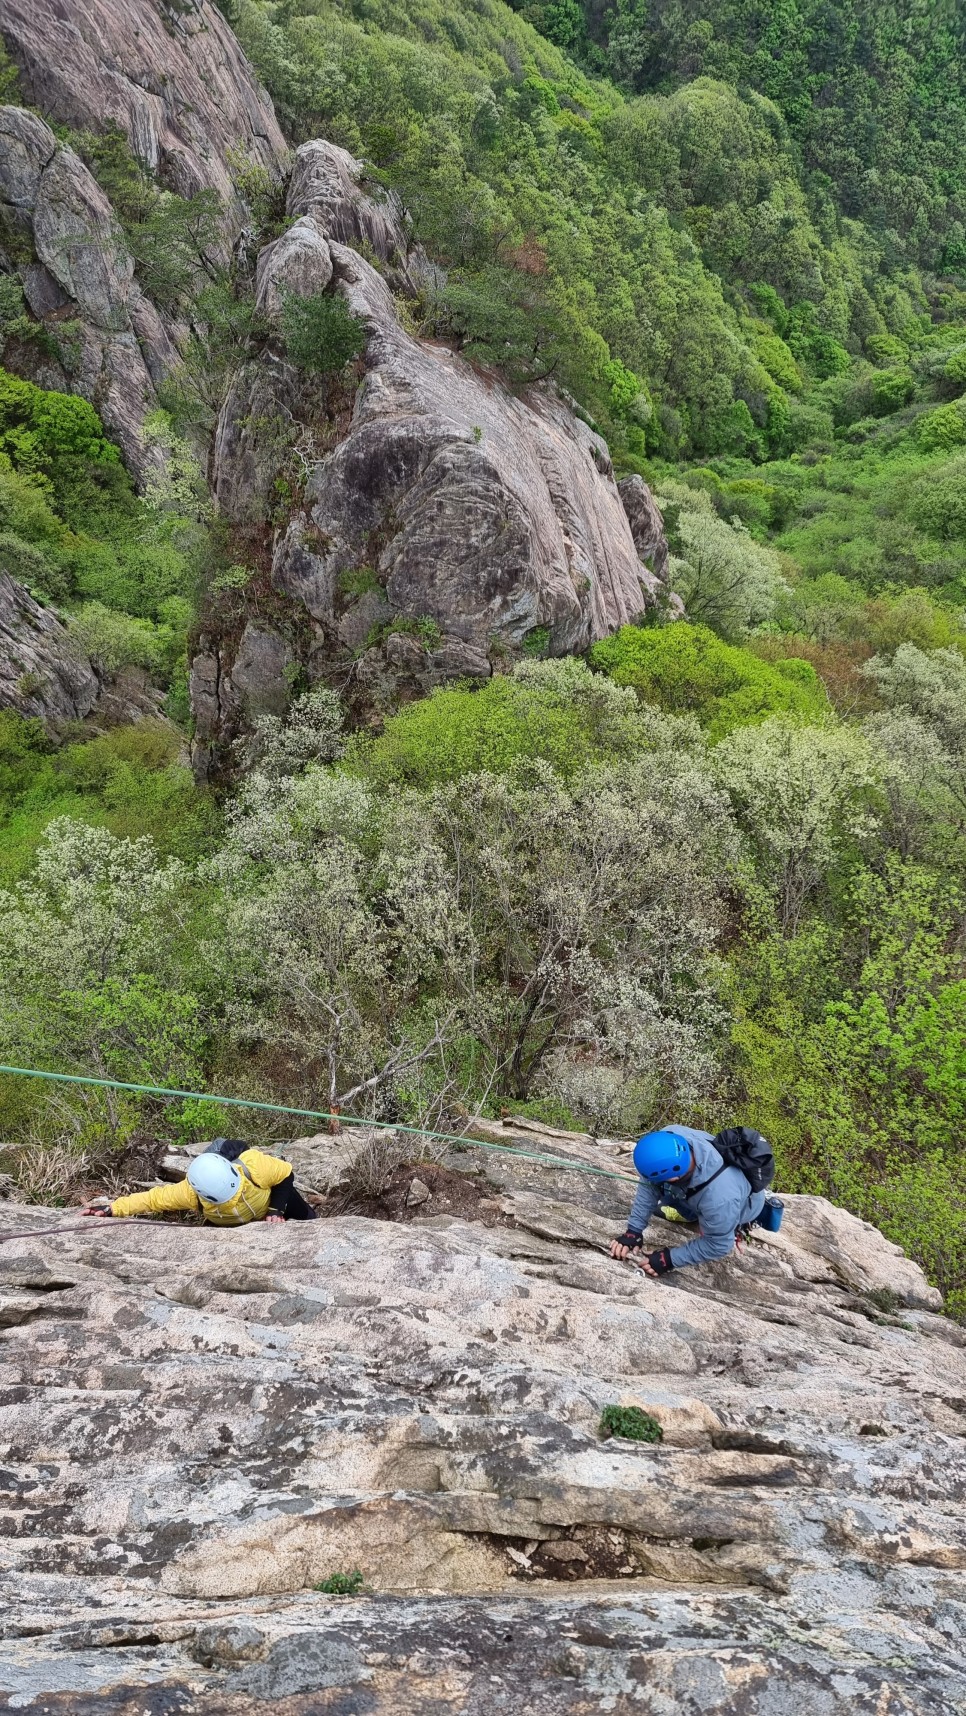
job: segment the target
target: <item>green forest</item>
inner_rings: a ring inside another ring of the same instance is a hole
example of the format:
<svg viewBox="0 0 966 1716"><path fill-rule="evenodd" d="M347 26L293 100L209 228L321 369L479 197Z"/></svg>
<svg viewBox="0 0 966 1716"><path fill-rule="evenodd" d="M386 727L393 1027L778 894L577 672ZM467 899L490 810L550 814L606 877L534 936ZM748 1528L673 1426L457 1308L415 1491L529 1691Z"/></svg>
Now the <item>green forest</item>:
<svg viewBox="0 0 966 1716"><path fill-rule="evenodd" d="M144 290L191 321L182 361L149 425L162 471L139 496L91 406L0 372L0 537L11 573L59 613L104 673L139 667L163 694L158 718L53 745L37 722L0 715L0 1051L3 1061L435 1125L506 1111L622 1137L669 1120L758 1126L776 1147L780 1189L822 1193L877 1224L921 1262L955 1314L966 1316L966 734L966 27L953 0L822 0L586 0L220 0L294 144L322 135L366 160L372 186L397 193L439 273L404 307L408 325L500 370L509 386L559 385L608 442L617 474L642 474L662 508L684 620L665 608L576 658L520 657L479 689L443 689L360 731L332 691L301 688L288 718L263 717L229 794L197 788L188 767L187 646L209 594L243 586L251 569L211 509L200 466L234 362L261 338L249 280L212 260L220 224L217 198L182 199L156 185L119 133L70 138L111 197ZM59 1095L0 1079L3 1164L30 1197L51 1200L113 1177L144 1137L207 1137L232 1111L97 1092ZM291 315L291 360L325 374L344 369L359 347L353 327ZM238 160L238 182L264 235L285 224L275 185ZM0 335L10 363L35 334L9 277L0 295Z"/></svg>

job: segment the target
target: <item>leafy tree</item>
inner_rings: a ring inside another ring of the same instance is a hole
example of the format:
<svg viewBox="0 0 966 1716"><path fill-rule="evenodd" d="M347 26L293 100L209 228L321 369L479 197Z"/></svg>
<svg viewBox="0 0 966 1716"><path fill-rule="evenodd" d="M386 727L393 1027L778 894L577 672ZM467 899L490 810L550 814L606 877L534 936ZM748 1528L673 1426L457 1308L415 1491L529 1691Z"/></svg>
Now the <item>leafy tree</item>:
<svg viewBox="0 0 966 1716"><path fill-rule="evenodd" d="M902 642L890 659L876 657L867 663L864 672L873 680L880 695L891 708L908 712L918 717L934 730L949 751L966 751L966 660L959 650L946 648L926 652L910 642Z"/></svg>
<svg viewBox="0 0 966 1716"><path fill-rule="evenodd" d="M770 620L780 597L787 592L776 555L757 544L746 530L702 511L681 511L676 530L681 545L680 556L672 566L672 582L692 620L710 627L728 640L738 638L749 629Z"/></svg>
<svg viewBox="0 0 966 1716"><path fill-rule="evenodd" d="M106 676L114 675L126 666L139 666L150 671L160 666L161 652L156 629L150 622L137 619L97 602L88 602L70 617L69 626L71 635L81 651L90 657L98 672Z"/></svg>
<svg viewBox="0 0 966 1716"><path fill-rule="evenodd" d="M962 401L957 400L922 416L917 425L917 436L920 446L927 452L953 449L966 444L966 413L963 409Z"/></svg>
<svg viewBox="0 0 966 1716"><path fill-rule="evenodd" d="M230 283L220 279L197 292L193 332L181 347L181 361L160 385L159 396L170 430L177 437L211 433L233 375L245 360L253 343L268 331L250 293L235 290Z"/></svg>
<svg viewBox="0 0 966 1716"><path fill-rule="evenodd" d="M69 587L67 579L42 550L11 531L0 531L0 567L38 599L47 601L56 600L66 595Z"/></svg>
<svg viewBox="0 0 966 1716"><path fill-rule="evenodd" d="M52 747L41 722L35 719L25 719L12 711L4 710L0 712L0 805L8 809L35 787L38 779L49 773L49 754Z"/></svg>
<svg viewBox="0 0 966 1716"><path fill-rule="evenodd" d="M364 348L367 336L364 324L351 313L343 297L337 293L331 294L319 293L306 297L286 292L282 305L282 333L288 355L297 366L313 374L329 376L342 371Z"/></svg>
<svg viewBox="0 0 966 1716"><path fill-rule="evenodd" d="M614 636L593 646L591 664L609 675L617 684L631 686L645 699L676 715L693 713L715 741L736 728L781 712L794 712L819 718L827 711L827 700L814 669L806 662L787 658L771 667L749 651L725 643L704 627L678 622L659 629L623 628Z"/></svg>
<svg viewBox="0 0 966 1716"><path fill-rule="evenodd" d="M687 741L675 728L665 736L639 714L634 697L593 675L580 661L565 659L520 665L512 677L496 677L478 690L443 689L391 716L378 739L351 743L347 761L375 782L403 782L426 787L483 771L503 776L525 761L544 761L566 781L593 762L633 757L656 743L679 744Z"/></svg>
<svg viewBox="0 0 966 1716"><path fill-rule="evenodd" d="M876 776L872 754L861 735L847 728L803 726L785 716L774 716L759 725L739 728L723 740L714 752L719 778L729 794L737 816L752 845L758 877L771 889L783 934L794 934L800 925L804 908L837 869L873 834L875 823L873 800Z"/></svg>
<svg viewBox="0 0 966 1716"><path fill-rule="evenodd" d="M923 12L910 0L863 0L846 5L843 0L800 0L766 9L752 0L684 0L672 7L650 0L618 0L614 8L587 7L587 15L615 73L637 89L666 89L686 80L709 77L759 92L778 106L813 180L816 201L836 200L839 211L889 238L901 257L961 268L964 112L966 108L958 14L951 6Z"/></svg>
<svg viewBox="0 0 966 1716"><path fill-rule="evenodd" d="M560 365L564 333L563 319L545 280L493 264L480 271L452 277L438 300L443 325L459 335L469 356L500 366L514 383L550 375Z"/></svg>
<svg viewBox="0 0 966 1716"><path fill-rule="evenodd" d="M197 1076L200 1045L198 1003L174 976L175 929L183 913L185 878L180 864L159 864L150 841L117 841L106 831L62 819L51 825L31 877L12 892L0 893L0 1035L5 1059L163 1084L184 1083ZM124 1139L136 1125L141 1104L113 1093L67 1095L49 1110L48 1125L57 1115L82 1141L95 1135Z"/></svg>
<svg viewBox="0 0 966 1716"><path fill-rule="evenodd" d="M909 508L913 520L931 535L942 539L957 538L966 539L966 458L956 458L934 470L922 473Z"/></svg>
<svg viewBox="0 0 966 1716"><path fill-rule="evenodd" d="M69 521L82 519L99 497L108 492L116 504L122 503L132 492L122 469L117 447L106 438L100 419L91 404L79 397L47 390L0 370L0 451L7 468L35 481Z"/></svg>
<svg viewBox="0 0 966 1716"><path fill-rule="evenodd" d="M132 152L126 135L116 124L110 124L100 133L83 133L75 139L81 154L104 190L121 222L125 246L134 260L137 277L147 295L165 310L176 311L191 297L200 280L215 281L222 272L221 255L224 244L224 213L218 193L207 187L186 198L161 188Z"/></svg>
<svg viewBox="0 0 966 1716"><path fill-rule="evenodd" d="M715 970L706 953L717 918L717 871L732 849L728 813L701 765L671 746L659 755L591 773L566 787L543 762L518 765L501 777L479 772L419 793L365 783L311 766L299 777L250 777L213 876L225 893L223 928L205 957L214 973L231 970L229 1031L237 1042L298 1043L307 1079L321 1078L332 1099L355 1100L381 1113L428 1061L435 1067L437 1100L467 1100L466 1067L478 1088L525 1098L560 1085L588 1111L615 1116L703 1086L714 1064L709 1041L716 1027ZM655 864L654 855L666 850L675 863Z"/></svg>
<svg viewBox="0 0 966 1716"><path fill-rule="evenodd" d="M735 1031L748 1097L782 1156L783 1184L824 1193L876 1223L920 1258L929 1272L962 1305L966 1226L960 1191L963 1163L957 1140L960 1128L964 989L958 950L964 905L955 888L918 865L891 860L882 876L860 871L850 902L848 942L859 958L851 974L834 973L848 987L844 997L828 997L829 942L815 944L805 972L789 961L762 1010L760 999L755 1008L760 1023L743 1018Z"/></svg>

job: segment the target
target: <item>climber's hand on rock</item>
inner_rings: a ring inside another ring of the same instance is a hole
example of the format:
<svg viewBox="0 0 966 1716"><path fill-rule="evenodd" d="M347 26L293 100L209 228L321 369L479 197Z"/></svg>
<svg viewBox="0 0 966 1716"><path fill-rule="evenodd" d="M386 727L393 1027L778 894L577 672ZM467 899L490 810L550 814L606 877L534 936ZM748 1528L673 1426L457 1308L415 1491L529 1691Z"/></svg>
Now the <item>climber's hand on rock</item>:
<svg viewBox="0 0 966 1716"><path fill-rule="evenodd" d="M266 1224L277 1224L284 1223L284 1217L276 1213L267 1214L264 1219Z"/></svg>
<svg viewBox="0 0 966 1716"><path fill-rule="evenodd" d="M91 1201L80 1209L81 1216L98 1216L103 1217L111 1215L110 1201L105 1198L100 1198Z"/></svg>
<svg viewBox="0 0 966 1716"><path fill-rule="evenodd" d="M611 1245L610 1254L613 1258L624 1260L628 1258L633 1251L640 1251L642 1244L642 1235L629 1227L619 1238L614 1240Z"/></svg>

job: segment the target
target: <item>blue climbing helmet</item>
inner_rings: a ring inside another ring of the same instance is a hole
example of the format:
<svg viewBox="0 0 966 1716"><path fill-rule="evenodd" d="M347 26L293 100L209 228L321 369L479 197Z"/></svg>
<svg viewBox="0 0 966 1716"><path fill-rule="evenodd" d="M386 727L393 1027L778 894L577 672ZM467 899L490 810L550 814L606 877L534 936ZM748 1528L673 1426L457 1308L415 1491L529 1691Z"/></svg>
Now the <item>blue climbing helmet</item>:
<svg viewBox="0 0 966 1716"><path fill-rule="evenodd" d="M657 1184L676 1178L688 1170L690 1162L690 1147L686 1140L672 1131L660 1130L643 1135L636 1143L633 1154L634 1165L638 1173L647 1180Z"/></svg>

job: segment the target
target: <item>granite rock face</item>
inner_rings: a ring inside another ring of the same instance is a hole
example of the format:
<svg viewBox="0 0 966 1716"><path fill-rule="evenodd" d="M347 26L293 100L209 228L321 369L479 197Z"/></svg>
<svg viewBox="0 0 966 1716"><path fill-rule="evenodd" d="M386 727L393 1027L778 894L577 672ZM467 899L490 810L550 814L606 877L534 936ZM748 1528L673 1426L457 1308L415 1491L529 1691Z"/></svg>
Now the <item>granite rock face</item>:
<svg viewBox="0 0 966 1716"><path fill-rule="evenodd" d="M147 1222L67 1231L64 1213L5 1205L0 1264L0 1321L3 1325L4 1624L0 1677L8 1708L82 1712L353 1712L530 1713L762 1716L926 1716L966 1709L966 1334L936 1314L937 1295L878 1233L818 1200L790 1198L784 1228L718 1265L654 1281L603 1253L625 1215L631 1184L581 1172L587 1165L626 1173L629 1146L520 1128L508 1122L450 1158L448 1187L463 1187L459 1215L443 1195L443 1166L414 1162L394 1222L346 1212L314 1223L224 1231ZM320 1137L292 1147L301 1178L322 1190L348 1171L363 1141ZM639 1404L664 1427L660 1445L599 1438L600 1412L608 1403ZM359 1569L368 1591L352 1601L313 1591L321 1580ZM483 1146L513 1142L563 1158L558 1170ZM650 1240L666 1244L681 1232L657 1220Z"/></svg>
<svg viewBox="0 0 966 1716"><path fill-rule="evenodd" d="M212 457L212 485L223 514L239 529L254 531L272 507L280 471L298 466L300 501L274 532L272 584L302 621L302 665L310 679L330 676L372 710L456 678L484 680L502 655L525 646L556 653L579 650L623 624L635 622L666 593L667 547L657 509L639 478L617 488L605 443L551 386L533 386L516 393L439 342L417 337L401 320L397 295L411 292L430 266L408 237L404 212L393 199L379 200L364 187L362 164L332 144L317 140L297 150L286 201L294 225L260 254L255 272L259 305L276 320L282 295L338 291L367 332L357 389L339 420L314 426L311 389L276 345L239 370L222 410ZM204 775L245 728L250 715L234 687L233 652L238 638L221 638L214 622L199 643L196 759ZM222 690L216 706L206 689L216 683Z"/></svg>
<svg viewBox="0 0 966 1716"><path fill-rule="evenodd" d="M117 441L132 472L142 476L150 461L140 432L144 416L157 405L155 383L177 358L169 330L135 283L132 262L121 243L111 205L79 157L59 142L46 122L21 108L0 107L0 219L4 228L0 264L4 272L18 272L28 306L56 340L61 331L73 349L70 358L38 357L31 347L31 368L39 384L82 395L96 406L110 435Z"/></svg>
<svg viewBox="0 0 966 1716"><path fill-rule="evenodd" d="M184 197L212 187L230 204L235 198L227 151L238 151L255 164L272 169L287 152L269 97L258 83L221 10L209 0L84 0L81 6L70 0L0 0L0 30L20 71L23 90L32 105L75 130L99 130L111 122L125 131L136 154L166 186Z"/></svg>
<svg viewBox="0 0 966 1716"><path fill-rule="evenodd" d="M83 131L115 123L125 132L135 153L166 187L185 197L213 188L223 200L225 256L250 217L234 187L230 156L276 171L288 153L272 109L220 10L207 0L87 0L82 7L60 0L37 6L30 0L0 0L0 30L19 68L25 96L53 122ZM140 291L114 210L81 159L33 112L11 106L0 110L0 271L18 274L28 307L49 334L47 351L32 343L5 353L5 362L28 373L41 385L79 394L95 405L136 479L144 478L153 456L140 435L143 418L157 406L156 389L178 360L179 328Z"/></svg>
<svg viewBox="0 0 966 1716"><path fill-rule="evenodd" d="M76 649L63 625L51 611L38 604L20 584L0 568L0 708L9 708L26 717L38 718L54 733L68 724L88 715L102 689L89 660Z"/></svg>

